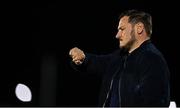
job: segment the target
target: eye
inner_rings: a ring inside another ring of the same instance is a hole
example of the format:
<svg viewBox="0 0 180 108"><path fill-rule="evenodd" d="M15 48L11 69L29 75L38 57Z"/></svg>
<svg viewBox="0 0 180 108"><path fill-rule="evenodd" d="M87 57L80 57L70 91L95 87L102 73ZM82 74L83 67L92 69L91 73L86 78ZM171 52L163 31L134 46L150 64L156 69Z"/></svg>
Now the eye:
<svg viewBox="0 0 180 108"><path fill-rule="evenodd" d="M121 31L125 30L125 28L120 28Z"/></svg>

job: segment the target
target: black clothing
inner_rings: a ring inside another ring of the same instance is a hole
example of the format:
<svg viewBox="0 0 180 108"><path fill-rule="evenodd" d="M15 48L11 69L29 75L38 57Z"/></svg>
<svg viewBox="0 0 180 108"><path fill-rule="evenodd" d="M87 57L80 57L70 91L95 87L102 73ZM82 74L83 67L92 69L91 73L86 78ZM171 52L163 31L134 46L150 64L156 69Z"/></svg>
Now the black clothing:
<svg viewBox="0 0 180 108"><path fill-rule="evenodd" d="M114 102L120 104L117 106L154 106L158 107L163 106L169 106L170 100L170 87L169 70L165 60L163 56L157 48L152 44L150 40L144 42L139 47L129 54L122 51L124 50L118 50L111 54L107 55L95 55L86 53L86 58L82 65L78 66L72 65L76 70L85 71L89 73L96 73L102 77L102 86L100 94L99 102L99 106L110 106ZM119 101L113 101L110 99L116 99Z"/></svg>

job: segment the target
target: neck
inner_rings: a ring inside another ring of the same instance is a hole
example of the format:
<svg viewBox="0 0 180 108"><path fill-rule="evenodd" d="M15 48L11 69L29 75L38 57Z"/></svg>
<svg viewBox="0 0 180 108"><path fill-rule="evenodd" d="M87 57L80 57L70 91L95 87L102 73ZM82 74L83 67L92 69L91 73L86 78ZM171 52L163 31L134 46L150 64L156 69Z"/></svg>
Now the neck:
<svg viewBox="0 0 180 108"><path fill-rule="evenodd" d="M131 53L136 49L139 47L140 47L141 44L145 41L150 39L148 36L146 39L140 40L136 40L129 50L128 52Z"/></svg>

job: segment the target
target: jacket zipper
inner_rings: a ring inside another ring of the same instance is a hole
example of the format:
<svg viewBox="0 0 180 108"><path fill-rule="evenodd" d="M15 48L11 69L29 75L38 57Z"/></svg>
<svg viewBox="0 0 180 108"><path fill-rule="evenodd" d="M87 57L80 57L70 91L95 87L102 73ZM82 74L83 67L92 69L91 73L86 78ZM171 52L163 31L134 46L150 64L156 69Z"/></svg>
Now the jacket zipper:
<svg viewBox="0 0 180 108"><path fill-rule="evenodd" d="M122 104L121 103L121 92L120 94L121 84L122 76L124 72L126 67L126 63L128 55L126 56L125 57L123 65L123 70L120 76L118 89L119 93L118 92L119 96L119 104ZM120 106L122 105L118 105Z"/></svg>
<svg viewBox="0 0 180 108"><path fill-rule="evenodd" d="M120 66L117 71L113 74L111 81L111 82L108 93L107 92L106 98L103 105L103 108L105 107L107 100L109 97L110 92L112 88L112 83L113 85L114 78L119 71L120 70Z"/></svg>

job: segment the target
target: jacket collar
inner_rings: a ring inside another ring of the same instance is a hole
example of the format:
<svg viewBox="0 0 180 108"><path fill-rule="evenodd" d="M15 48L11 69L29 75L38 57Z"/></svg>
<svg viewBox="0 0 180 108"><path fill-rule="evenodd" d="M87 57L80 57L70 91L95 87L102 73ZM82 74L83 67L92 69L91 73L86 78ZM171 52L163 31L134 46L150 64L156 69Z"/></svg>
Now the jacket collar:
<svg viewBox="0 0 180 108"><path fill-rule="evenodd" d="M146 46L150 44L151 42L151 40L149 39L145 41L140 45L140 46L130 53L131 54L138 52L146 48Z"/></svg>

